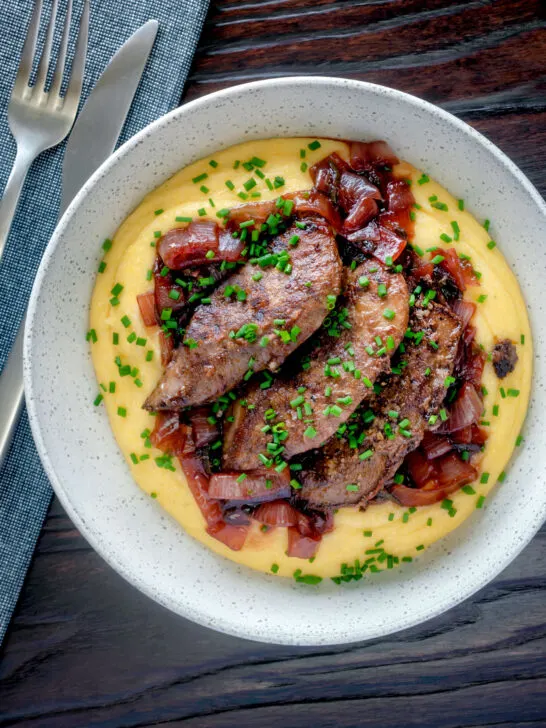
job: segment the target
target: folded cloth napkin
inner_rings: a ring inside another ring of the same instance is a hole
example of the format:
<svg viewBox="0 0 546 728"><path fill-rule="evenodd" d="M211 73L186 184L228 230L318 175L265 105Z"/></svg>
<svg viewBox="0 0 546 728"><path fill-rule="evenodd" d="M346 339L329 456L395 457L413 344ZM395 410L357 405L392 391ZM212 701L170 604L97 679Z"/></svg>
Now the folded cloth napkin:
<svg viewBox="0 0 546 728"><path fill-rule="evenodd" d="M91 17L83 100L87 95L115 51L145 21L154 18L159 21L159 31L154 48L120 139L121 144L149 123L178 105L207 10L208 0L91 0ZM8 626L51 499L52 491L36 452L25 411L19 425L8 459L0 475L0 644ZM41 155L34 164L25 185L0 269L0 369L3 367L25 309L38 265L45 247L55 227L59 209L63 145ZM15 153L15 145L8 128L7 108L34 0L2 0L2 41L0 49L0 190L4 189ZM74 12L78 17L84 0L74 0ZM60 1L59 13L63 18L67 0ZM50 9L52 0L46 0L44 8Z"/></svg>

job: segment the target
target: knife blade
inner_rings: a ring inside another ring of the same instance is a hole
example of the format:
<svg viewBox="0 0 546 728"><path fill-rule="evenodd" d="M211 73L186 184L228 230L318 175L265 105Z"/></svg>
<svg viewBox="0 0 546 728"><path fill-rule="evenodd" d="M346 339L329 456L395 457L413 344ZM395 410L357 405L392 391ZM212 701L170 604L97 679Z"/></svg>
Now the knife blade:
<svg viewBox="0 0 546 728"><path fill-rule="evenodd" d="M150 20L139 28L116 52L103 72L83 106L72 129L65 151L62 178L61 215L65 210L75 195L91 175L114 150L152 48L158 31L158 21Z"/></svg>
<svg viewBox="0 0 546 728"><path fill-rule="evenodd" d="M150 20L138 29L117 51L100 77L84 105L74 125L65 151L62 180L62 198L60 210L61 215L82 186L114 149L131 105L157 34L158 24L157 20ZM0 470L8 453L22 409L24 397L23 374L23 343L26 314L0 376Z"/></svg>

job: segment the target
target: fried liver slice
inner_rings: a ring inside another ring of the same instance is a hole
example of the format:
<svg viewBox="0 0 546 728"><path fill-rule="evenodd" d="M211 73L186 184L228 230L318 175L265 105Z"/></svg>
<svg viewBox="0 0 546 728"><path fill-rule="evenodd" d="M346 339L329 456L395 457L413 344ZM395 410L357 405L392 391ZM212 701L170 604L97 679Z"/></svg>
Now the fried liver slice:
<svg viewBox="0 0 546 728"><path fill-rule="evenodd" d="M327 313L327 296L339 294L342 268L334 236L326 222L320 218L306 220L306 228L302 230L294 225L273 240L272 253L288 251L293 270L289 275L273 266L261 269L258 265L247 264L212 293L210 304L198 306L187 328L184 341L191 343L194 349L185 344L179 346L156 387L146 400L144 407L149 410L177 409L211 402L234 387L241 381L251 365L254 371L276 370L288 355L306 340L321 324ZM277 319L285 319L284 328L289 331L296 326L300 329L297 339L286 342L275 332ZM246 300L225 296L226 285L246 292ZM296 234L300 242L294 247L288 242ZM269 340L268 346L261 346L260 342L265 335ZM263 274L259 281L252 279L258 270ZM233 335L246 330L248 335L238 337Z"/></svg>
<svg viewBox="0 0 546 728"><path fill-rule="evenodd" d="M413 332L424 332L420 344L415 344L415 339L407 339L405 354L401 355L401 363L406 362L400 374L390 374L382 391L371 400L366 408L374 412L375 418L367 430L365 440L356 448L352 448L345 437L334 436L302 472L300 495L311 507L322 508L358 504L365 506L394 475L407 454L421 443L430 415L437 415L446 395L446 378L452 373L462 328L460 321L446 306L430 302L426 308L416 305L410 317L410 327ZM392 428L392 439L385 433L385 424ZM398 425L405 420L409 421L403 429ZM372 452L370 456L361 460L361 455ZM391 417L394 411L398 417Z"/></svg>
<svg viewBox="0 0 546 728"><path fill-rule="evenodd" d="M286 459L317 446L329 439L365 398L373 393L372 384L389 366L390 356L398 346L407 328L410 296L403 275L391 272L376 260L366 260L354 270L344 269L343 300L325 323L313 345L296 354L269 388L263 390L258 383L253 383L241 397L246 403L244 407L238 399L231 412L233 422L227 422L224 431L224 467L235 470L250 470L260 465L259 454L265 453L272 436L263 432L265 411L273 409L276 413L275 422L284 422L289 435L283 442L285 449L281 456ZM301 356L306 354L306 368L301 368ZM328 368L339 376L334 377L325 375ZM332 414L324 414L332 404L336 408ZM339 332L338 337L328 332Z"/></svg>

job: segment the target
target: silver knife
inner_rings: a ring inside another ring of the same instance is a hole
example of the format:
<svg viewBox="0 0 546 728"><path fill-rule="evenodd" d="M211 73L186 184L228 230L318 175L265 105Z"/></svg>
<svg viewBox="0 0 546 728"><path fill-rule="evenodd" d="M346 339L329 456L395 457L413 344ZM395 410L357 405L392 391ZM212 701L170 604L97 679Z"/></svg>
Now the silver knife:
<svg viewBox="0 0 546 728"><path fill-rule="evenodd" d="M155 20L150 20L135 32L121 47L112 58L83 106L71 132L65 151L63 166L62 185L61 214L65 211L75 195L91 175L114 150L157 34L159 23Z"/></svg>
<svg viewBox="0 0 546 728"><path fill-rule="evenodd" d="M112 58L85 103L74 125L65 151L62 179L62 197L60 211L61 216L78 191L105 159L113 152L132 102L157 34L158 24L157 20L150 20L135 32L120 48ZM0 377L0 470L5 460L22 410L24 396L22 360L25 318L20 326L13 346Z"/></svg>

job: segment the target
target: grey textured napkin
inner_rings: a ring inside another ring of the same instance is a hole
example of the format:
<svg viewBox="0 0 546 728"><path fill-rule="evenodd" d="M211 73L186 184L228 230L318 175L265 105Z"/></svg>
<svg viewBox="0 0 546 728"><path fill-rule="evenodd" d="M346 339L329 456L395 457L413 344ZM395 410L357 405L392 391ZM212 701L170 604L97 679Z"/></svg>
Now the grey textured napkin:
<svg viewBox="0 0 546 728"><path fill-rule="evenodd" d="M120 139L121 143L152 121L177 106L186 80L208 7L208 0L92 0L88 56L83 97L87 95L114 52L142 24L153 17L159 21L159 33L142 81ZM19 426L7 461L0 475L0 643L8 626L50 502L52 491L35 449L25 411ZM0 268L0 368L3 367L25 309L37 268L58 216L62 156L64 149L62 145L43 154L34 164L28 177ZM0 189L4 189L15 153L15 144L9 132L7 121L7 108L34 0L2 0L2 41L0 51ZM74 0L74 11L78 17L84 0ZM59 13L64 15L67 0L60 0ZM45 0L44 6L49 10L52 0Z"/></svg>

